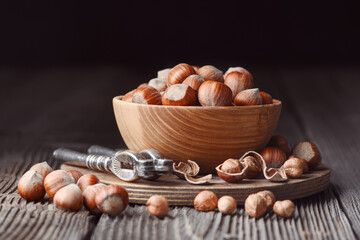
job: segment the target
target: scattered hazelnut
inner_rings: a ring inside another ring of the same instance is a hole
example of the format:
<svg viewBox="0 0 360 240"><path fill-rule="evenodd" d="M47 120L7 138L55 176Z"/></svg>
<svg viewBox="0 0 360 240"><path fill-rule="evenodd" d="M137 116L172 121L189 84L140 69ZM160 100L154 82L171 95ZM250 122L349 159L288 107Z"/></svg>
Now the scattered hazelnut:
<svg viewBox="0 0 360 240"><path fill-rule="evenodd" d="M57 191L54 197L54 202L55 206L61 209L66 210L77 211L81 209L83 204L83 198L82 193L79 187L75 184L70 184L66 186Z"/></svg>
<svg viewBox="0 0 360 240"><path fill-rule="evenodd" d="M224 81L225 84L231 89L233 94L233 98L240 92L246 89L248 89L252 88L254 84L254 80L251 74L246 70L242 68L241 68L236 71L232 71L225 74ZM229 68L232 69L234 68Z"/></svg>
<svg viewBox="0 0 360 240"><path fill-rule="evenodd" d="M165 197L158 195L154 195L149 198L146 203L147 209L148 212L152 215L159 217L163 217L167 215L169 210L169 207L167 199Z"/></svg>
<svg viewBox="0 0 360 240"><path fill-rule="evenodd" d="M88 186L93 185L99 182L99 180L95 175L91 174L86 174L82 176L81 176L77 182L77 184L83 193Z"/></svg>
<svg viewBox="0 0 360 240"><path fill-rule="evenodd" d="M271 191L265 190L263 191L261 191L257 193L256 194L262 197L265 201L267 207L267 211L268 211L272 209L274 204L276 200L275 196Z"/></svg>
<svg viewBox="0 0 360 240"><path fill-rule="evenodd" d="M167 79L165 78L154 78L149 81L148 86L155 88L156 90L160 92L165 91L165 90L167 87Z"/></svg>
<svg viewBox="0 0 360 240"><path fill-rule="evenodd" d="M202 67L198 69L197 69L196 73L204 79L204 80L209 81L215 81L223 83L224 82L223 73L223 72L213 66L209 65L206 65Z"/></svg>
<svg viewBox="0 0 360 240"><path fill-rule="evenodd" d="M126 93L122 99L123 101L132 102L132 98L136 89L135 89L131 91L127 93Z"/></svg>
<svg viewBox="0 0 360 240"><path fill-rule="evenodd" d="M219 82L213 81L206 81L200 85L198 92L198 99L201 105L204 106L230 106L232 103L232 93L229 87Z"/></svg>
<svg viewBox="0 0 360 240"><path fill-rule="evenodd" d="M290 153L290 150L288 142L286 138L282 136L278 135L273 135L275 136L272 136L268 144L268 146L275 147L280 149L285 152L285 153L288 157Z"/></svg>
<svg viewBox="0 0 360 240"><path fill-rule="evenodd" d="M80 172L76 170L68 170L67 172L74 178L75 182L76 183L83 174Z"/></svg>
<svg viewBox="0 0 360 240"><path fill-rule="evenodd" d="M269 94L263 91L260 91L260 95L262 100L262 104L272 104L273 102L272 96Z"/></svg>
<svg viewBox="0 0 360 240"><path fill-rule="evenodd" d="M162 70L161 70L157 72L157 76L158 78L162 78L167 79L168 77L169 72L170 74L171 68L167 68Z"/></svg>
<svg viewBox="0 0 360 240"><path fill-rule="evenodd" d="M66 186L75 182L74 178L67 172L63 170L55 170L47 175L44 180L44 185L46 192L50 199L53 199L54 196L57 191Z"/></svg>
<svg viewBox="0 0 360 240"><path fill-rule="evenodd" d="M244 106L257 105L261 105L262 103L262 101L259 93L259 89L258 88L254 88L252 89L247 89L240 92L235 96L234 100L234 104L238 106Z"/></svg>
<svg viewBox="0 0 360 240"><path fill-rule="evenodd" d="M196 97L195 91L189 86L184 84L175 84L170 86L169 86L162 96L162 104L164 105L185 106L191 106L196 105L197 98Z"/></svg>
<svg viewBox="0 0 360 240"><path fill-rule="evenodd" d="M227 173L240 173L241 171L241 165L239 160L237 159L226 159L228 160L224 161L221 167L221 170Z"/></svg>
<svg viewBox="0 0 360 240"><path fill-rule="evenodd" d="M44 179L50 172L54 171L53 170L48 164L45 160L44 162L38 163L32 166L29 170L34 170L40 173L43 177Z"/></svg>
<svg viewBox="0 0 360 240"><path fill-rule="evenodd" d="M102 188L106 186L107 185L100 183L96 183L98 184L88 186L83 192L84 203L87 208L93 213L100 213L100 211L96 205L95 200L96 195L97 195Z"/></svg>
<svg viewBox="0 0 360 240"><path fill-rule="evenodd" d="M246 156L241 162L243 165L248 167L247 170L246 174L246 178L253 178L257 176L261 171L262 173L262 168L259 162L255 157L251 156Z"/></svg>
<svg viewBox="0 0 360 240"><path fill-rule="evenodd" d="M18 191L21 197L27 200L33 201L36 200L40 200L45 195L45 191L43 183L44 178L43 177L40 173L34 170L29 170L21 177L18 183Z"/></svg>
<svg viewBox="0 0 360 240"><path fill-rule="evenodd" d="M201 77L198 75L194 75L196 74L192 75L191 75L186 78L183 82L183 84L185 84L189 86L196 92L197 92L200 86L205 80Z"/></svg>
<svg viewBox="0 0 360 240"><path fill-rule="evenodd" d="M250 194L245 201L245 210L248 214L249 216L257 218L263 216L267 211L267 205L265 200L261 195L257 194Z"/></svg>
<svg viewBox="0 0 360 240"><path fill-rule="evenodd" d="M282 201L276 201L273 207L273 211L278 215L282 217L284 217L288 218L292 216L293 215L295 211L295 207L294 203L290 200L286 200Z"/></svg>
<svg viewBox="0 0 360 240"><path fill-rule="evenodd" d="M204 190L197 195L194 200L194 206L196 210L201 211L212 211L217 207L218 199L215 193L212 192L207 190Z"/></svg>
<svg viewBox="0 0 360 240"><path fill-rule="evenodd" d="M100 211L111 215L115 215L121 212L127 207L129 199L128 198L128 194L126 190L122 187L117 185L110 185L103 187L98 193L95 198L95 202Z"/></svg>
<svg viewBox="0 0 360 240"><path fill-rule="evenodd" d="M183 82L187 77L193 74L195 74L195 71L193 67L187 64L183 63L177 65L169 72L167 80L167 85L169 86L175 84L179 84Z"/></svg>
<svg viewBox="0 0 360 240"><path fill-rule="evenodd" d="M233 213L236 209L237 207L237 203L235 199L233 197L229 196L222 196L218 201L218 208L221 213L225 214L229 214Z"/></svg>
<svg viewBox="0 0 360 240"><path fill-rule="evenodd" d="M303 171L303 165L302 161L298 158L291 158L287 160L286 160L282 167L285 171L286 175L290 178L298 178L302 175Z"/></svg>
<svg viewBox="0 0 360 240"><path fill-rule="evenodd" d="M321 162L322 158L320 153L317 147L314 143L310 142L301 142L297 144L296 144L292 150L292 154L307 161L310 169L313 168L317 167Z"/></svg>
<svg viewBox="0 0 360 240"><path fill-rule="evenodd" d="M148 86L144 86L137 88L134 92L132 99L133 104L134 103L145 104L157 105L161 105L161 95L155 88Z"/></svg>
<svg viewBox="0 0 360 240"><path fill-rule="evenodd" d="M286 160L286 155L283 151L278 148L272 147L266 147L265 149L260 152L260 154L264 159L268 168L280 168Z"/></svg>
<svg viewBox="0 0 360 240"><path fill-rule="evenodd" d="M308 171L309 173L309 168L308 163L307 161L301 158L294 156L296 155L292 155L287 159L295 158L299 159L302 163L303 169L303 174L307 173Z"/></svg>

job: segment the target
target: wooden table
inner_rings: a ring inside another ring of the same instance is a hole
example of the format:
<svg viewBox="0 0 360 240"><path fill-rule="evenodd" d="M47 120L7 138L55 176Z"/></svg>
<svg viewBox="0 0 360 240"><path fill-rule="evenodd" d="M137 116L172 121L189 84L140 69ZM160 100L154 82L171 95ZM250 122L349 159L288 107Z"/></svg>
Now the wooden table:
<svg viewBox="0 0 360 240"><path fill-rule="evenodd" d="M322 153L324 162L332 168L330 187L321 193L295 201L296 209L294 217L290 219L284 219L270 213L259 219L249 218L240 205L236 214L224 216L217 211L205 213L196 211L190 207L172 207L167 218L159 219L148 214L145 207L140 205L129 205L124 213L116 217L105 215L95 216L84 210L77 212L68 212L56 209L52 203L46 199L40 202L26 202L17 194L17 180L34 162L47 161L55 168L60 167L51 156L53 149L60 147L67 147L83 151L92 144L99 144L111 147L125 147L116 126L112 111L111 100L113 96L127 92L142 82L147 81L155 75L155 71L121 66L106 66L108 67L16 68L0 68L0 75L0 230L0 239L181 239L329 239L355 239L360 237L360 176L359 158L360 152L360 66L346 67L333 66L321 67L259 67L251 69L254 74L256 86L271 93L274 97L282 100L284 105L276 133L286 136L292 145L302 140L313 140L319 147Z"/></svg>

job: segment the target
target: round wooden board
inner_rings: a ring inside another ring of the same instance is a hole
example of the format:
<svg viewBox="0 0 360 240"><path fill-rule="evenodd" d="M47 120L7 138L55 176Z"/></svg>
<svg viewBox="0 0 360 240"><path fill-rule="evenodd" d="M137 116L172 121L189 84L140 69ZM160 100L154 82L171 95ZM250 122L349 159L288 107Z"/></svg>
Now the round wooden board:
<svg viewBox="0 0 360 240"><path fill-rule="evenodd" d="M330 169L327 165L322 164L317 168L304 175L299 179L291 179L287 182L283 183L279 183L271 182L263 178L247 179L239 183L227 183L214 173L210 184L204 185L193 185L181 179L174 175L167 176L163 176L154 181L148 181L140 179L135 182L126 182L122 181L115 176L109 173L96 171L85 168L63 164L60 169L67 170L77 170L85 174L93 174L97 176L101 182L109 184L117 184L123 186L129 192L129 203L145 204L149 197L156 194L166 196L170 205L191 206L196 195L203 190L212 190L219 198L225 195L229 195L235 198L240 205L244 203L248 195L263 190L269 190L273 192L278 200L287 199L296 199L308 196L324 190L328 187L330 179Z"/></svg>

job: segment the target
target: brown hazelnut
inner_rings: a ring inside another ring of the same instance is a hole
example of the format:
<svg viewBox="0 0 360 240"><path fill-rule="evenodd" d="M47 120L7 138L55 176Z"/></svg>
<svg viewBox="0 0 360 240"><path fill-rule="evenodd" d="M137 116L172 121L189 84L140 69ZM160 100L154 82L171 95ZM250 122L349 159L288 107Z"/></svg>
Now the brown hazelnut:
<svg viewBox="0 0 360 240"><path fill-rule="evenodd" d="M262 101L259 93L259 89L258 88L254 88L252 89L247 89L240 92L235 96L234 100L234 104L238 106L244 106L257 105L261 105L262 103Z"/></svg>
<svg viewBox="0 0 360 240"><path fill-rule="evenodd" d="M298 178L302 175L303 171L303 165L302 161L298 158L291 158L287 160L286 160L282 167L285 171L286 175L290 178Z"/></svg>
<svg viewBox="0 0 360 240"><path fill-rule="evenodd" d="M292 216L293 215L295 211L295 207L294 203L290 200L285 200L283 201L276 201L273 207L273 211L278 215L282 217L288 218Z"/></svg>
<svg viewBox="0 0 360 240"><path fill-rule="evenodd" d="M256 194L260 196L265 200L267 207L267 211L271 210L272 209L274 204L276 200L275 196L271 191L265 190L263 191L257 192Z"/></svg>
<svg viewBox="0 0 360 240"><path fill-rule="evenodd" d="M237 207L237 203L235 199L233 197L229 196L222 196L218 201L218 208L221 213L225 214L229 214L233 213L236 209Z"/></svg>
<svg viewBox="0 0 360 240"><path fill-rule="evenodd" d="M162 96L162 104L164 105L185 106L191 106L196 105L197 98L196 97L195 91L189 86L184 84L175 84L170 86L169 86Z"/></svg>
<svg viewBox="0 0 360 240"><path fill-rule="evenodd" d="M307 173L309 172L309 168L308 163L307 161L301 158L294 156L296 155L292 155L287 159L295 158L299 159L302 163L303 169L303 174Z"/></svg>
<svg viewBox="0 0 360 240"><path fill-rule="evenodd" d="M154 195L149 198L146 203L147 209L148 212L152 215L159 217L163 217L167 215L169 210L169 207L167 199L165 197L158 195Z"/></svg>
<svg viewBox="0 0 360 240"><path fill-rule="evenodd" d="M317 147L314 143L310 142L301 142L297 144L296 144L292 150L292 154L307 161L310 169L317 167L321 162L322 158L320 153Z"/></svg>
<svg viewBox="0 0 360 240"><path fill-rule="evenodd" d="M274 147L281 149L288 157L290 153L290 150L288 142L286 138L282 136L278 135L273 135L275 136L272 136L267 146Z"/></svg>
<svg viewBox="0 0 360 240"><path fill-rule="evenodd" d="M262 104L272 104L273 102L272 96L269 94L263 91L260 91L260 95L262 100Z"/></svg>
<svg viewBox="0 0 360 240"><path fill-rule="evenodd" d="M125 94L122 99L123 101L132 102L132 98L136 89L133 90Z"/></svg>
<svg viewBox="0 0 360 240"><path fill-rule="evenodd" d="M211 192L213 191L204 190L197 195L194 200L194 206L197 211L212 211L217 207L218 199L215 193Z"/></svg>
<svg viewBox="0 0 360 240"><path fill-rule="evenodd" d="M229 68L232 69L238 69L236 70L225 73L224 82L231 89L233 94L233 98L240 92L246 89L248 89L253 88L254 82L254 80L251 74L246 70L242 68Z"/></svg>
<svg viewBox="0 0 360 240"><path fill-rule="evenodd" d="M63 170L55 170L47 175L44 180L44 185L46 192L50 199L53 199L54 196L57 191L66 186L75 182L74 178L67 172Z"/></svg>
<svg viewBox="0 0 360 240"><path fill-rule="evenodd" d="M201 105L204 106L230 106L232 103L232 94L230 88L224 84L214 81L206 81L200 85L198 92L198 99Z"/></svg>
<svg viewBox="0 0 360 240"><path fill-rule="evenodd" d="M195 71L193 67L187 64L183 63L177 65L169 72L167 80L167 85L170 86L175 84L179 84L183 82L187 77L193 74L195 74Z"/></svg>
<svg viewBox="0 0 360 240"><path fill-rule="evenodd" d="M257 218L263 216L267 211L267 205L265 200L261 195L257 194L250 194L245 201L245 210L248 214L249 216Z"/></svg>
<svg viewBox="0 0 360 240"><path fill-rule="evenodd" d="M148 86L155 88L157 91L161 92L166 90L167 86L167 79L165 78L154 78L149 81Z"/></svg>
<svg viewBox="0 0 360 240"><path fill-rule="evenodd" d="M260 154L264 159L268 168L280 168L286 160L286 155L283 151L278 148L272 147L266 147L265 149L260 152Z"/></svg>
<svg viewBox="0 0 360 240"><path fill-rule="evenodd" d="M102 188L106 186L107 185L100 183L96 183L98 184L88 186L83 192L84 203L87 208L93 213L100 213L100 211L96 205L95 200L96 195L97 195Z"/></svg>
<svg viewBox="0 0 360 240"><path fill-rule="evenodd" d="M106 213L111 215L115 215L121 212L127 207L129 199L128 198L128 194L126 190L122 187L117 185L110 185L103 187L98 193L95 198L95 201L97 206L101 212Z"/></svg>
<svg viewBox="0 0 360 240"><path fill-rule="evenodd" d="M157 76L158 78L162 78L167 79L168 77L169 72L170 74L171 68L167 68L162 70L161 70L157 72Z"/></svg>
<svg viewBox="0 0 360 240"><path fill-rule="evenodd" d="M80 172L76 170L68 170L67 172L74 178L75 182L76 183L83 174Z"/></svg>
<svg viewBox="0 0 360 240"><path fill-rule="evenodd" d="M77 211L81 209L83 205L83 198L82 193L79 187L75 184L70 184L66 186L57 191L54 197L54 202L55 206L61 209L66 210Z"/></svg>
<svg viewBox="0 0 360 240"><path fill-rule="evenodd" d="M198 69L197 69L196 73L204 79L204 80L209 81L215 81L223 83L224 82L223 73L223 72L213 66L209 65L206 65L202 67Z"/></svg>
<svg viewBox="0 0 360 240"><path fill-rule="evenodd" d="M34 170L29 170L21 177L18 183L18 191L21 197L27 200L33 201L38 200L39 200L44 197L45 193L45 191L43 183L44 178L43 177L40 173Z"/></svg>
<svg viewBox="0 0 360 240"><path fill-rule="evenodd" d="M29 170L34 170L40 173L43 177L44 179L50 172L54 171L53 170L48 164L45 160L44 162L38 163L32 166Z"/></svg>
<svg viewBox="0 0 360 240"><path fill-rule="evenodd" d="M137 88L134 92L132 99L132 102L135 103L143 104L156 105L161 105L161 95L155 88L148 86L144 86Z"/></svg>
<svg viewBox="0 0 360 240"><path fill-rule="evenodd" d="M221 170L227 173L240 173L241 171L241 165L239 160L237 159L226 159L228 160L224 161L221 167Z"/></svg>
<svg viewBox="0 0 360 240"><path fill-rule="evenodd" d="M95 175L91 174L86 174L82 176L81 176L77 182L77 184L83 193L88 186L93 185L99 182L99 180Z"/></svg>
<svg viewBox="0 0 360 240"><path fill-rule="evenodd" d="M200 86L205 80L201 77L198 75L194 75L196 74L192 75L191 75L186 78L183 82L183 84L185 84L189 86L196 92L197 92Z"/></svg>

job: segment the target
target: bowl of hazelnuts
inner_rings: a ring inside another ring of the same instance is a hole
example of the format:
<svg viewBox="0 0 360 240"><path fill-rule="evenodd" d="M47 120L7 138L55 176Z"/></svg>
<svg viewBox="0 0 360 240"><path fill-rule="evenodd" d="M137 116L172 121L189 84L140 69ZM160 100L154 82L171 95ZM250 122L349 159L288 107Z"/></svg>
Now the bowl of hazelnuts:
<svg viewBox="0 0 360 240"><path fill-rule="evenodd" d="M113 104L116 121L123 139L128 148L137 152L144 149L153 148L162 153L164 157L177 161L185 161L190 159L198 163L202 172L214 172L216 166L228 158L238 158L246 152L252 150L258 151L264 148L271 137L277 125L281 110L281 101L274 99L268 94L254 87L254 79L250 72L241 67L231 67L224 73L212 65L197 67L182 63L170 69L165 69L158 72L158 76L147 83L142 84L127 94L113 98Z"/></svg>

